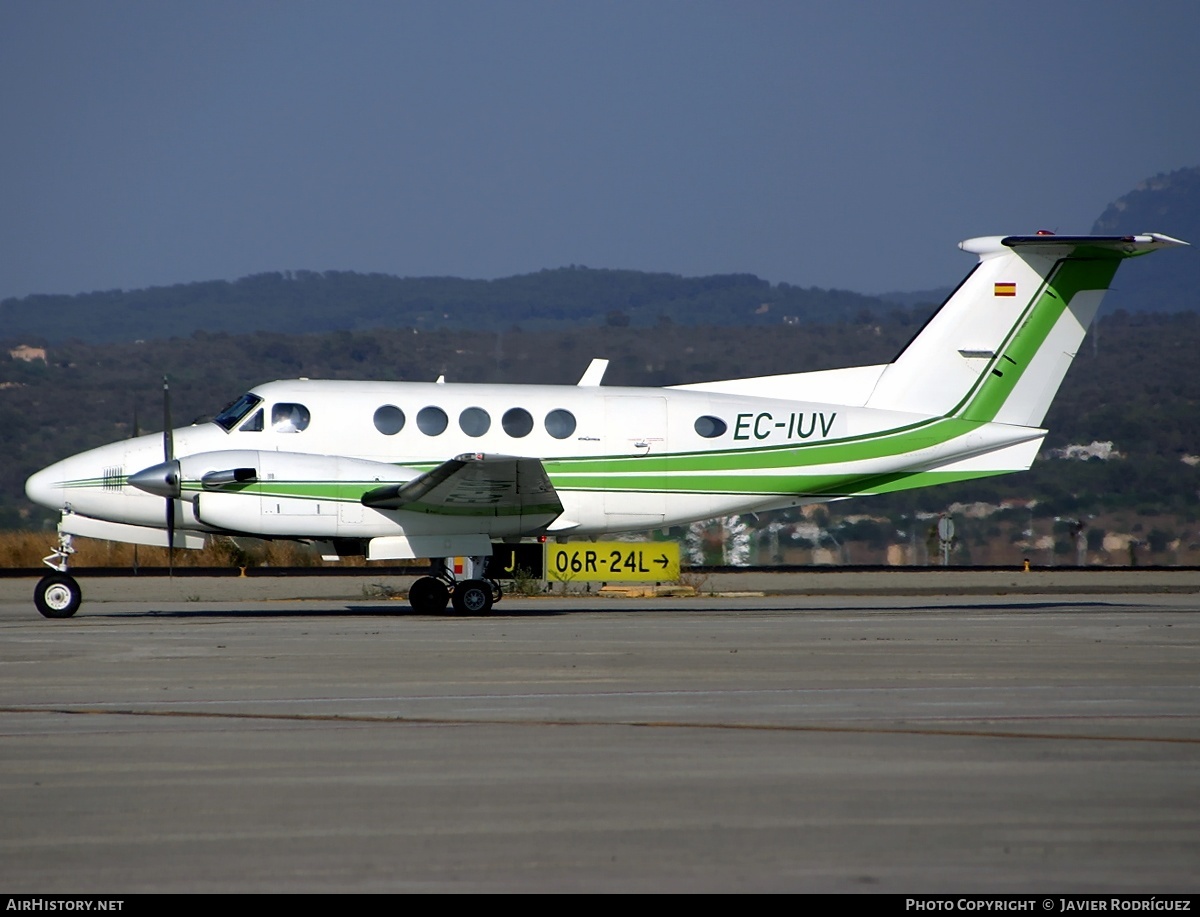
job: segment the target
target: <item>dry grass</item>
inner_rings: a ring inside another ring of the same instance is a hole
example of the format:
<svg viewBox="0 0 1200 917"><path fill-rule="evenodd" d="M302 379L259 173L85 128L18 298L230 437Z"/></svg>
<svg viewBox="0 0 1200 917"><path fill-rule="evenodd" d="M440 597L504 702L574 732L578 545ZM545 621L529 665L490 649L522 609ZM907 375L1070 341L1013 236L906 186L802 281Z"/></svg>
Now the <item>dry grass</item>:
<svg viewBox="0 0 1200 917"><path fill-rule="evenodd" d="M179 567L323 566L324 562L314 547L294 542L269 542L247 538L235 539L223 536L212 536L203 550L175 549L174 564ZM133 567L135 562L142 567L168 567L168 553L166 548L134 545L77 537L72 540L76 551L69 563L75 567ZM48 532L0 532L0 568L38 568L55 545L56 536ZM341 566L366 566L363 557L343 558Z"/></svg>

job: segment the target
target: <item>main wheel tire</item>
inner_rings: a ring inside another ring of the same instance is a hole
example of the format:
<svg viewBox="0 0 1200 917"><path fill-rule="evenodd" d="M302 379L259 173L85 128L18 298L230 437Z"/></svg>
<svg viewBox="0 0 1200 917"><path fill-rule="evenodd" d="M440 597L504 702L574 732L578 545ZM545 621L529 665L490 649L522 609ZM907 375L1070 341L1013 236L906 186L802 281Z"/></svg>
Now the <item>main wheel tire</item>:
<svg viewBox="0 0 1200 917"><path fill-rule="evenodd" d="M449 601L450 593L446 585L436 578L427 576L417 580L410 589L408 597L410 604L415 611L422 614L440 614L444 612Z"/></svg>
<svg viewBox="0 0 1200 917"><path fill-rule="evenodd" d="M34 598L37 609L46 618L60 619L72 617L80 606L82 598L81 588L74 578L65 574L52 574L42 578L36 586Z"/></svg>
<svg viewBox="0 0 1200 917"><path fill-rule="evenodd" d="M458 584L453 593L452 599L455 609L459 614L486 615L490 612L493 604L493 596L491 587L487 582L480 580L468 580Z"/></svg>

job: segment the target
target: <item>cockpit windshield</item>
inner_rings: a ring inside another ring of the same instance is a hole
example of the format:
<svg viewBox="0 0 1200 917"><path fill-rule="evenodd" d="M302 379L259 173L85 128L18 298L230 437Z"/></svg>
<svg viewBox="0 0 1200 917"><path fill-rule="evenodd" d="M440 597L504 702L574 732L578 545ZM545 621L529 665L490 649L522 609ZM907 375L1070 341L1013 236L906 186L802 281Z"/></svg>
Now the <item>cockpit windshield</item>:
<svg viewBox="0 0 1200 917"><path fill-rule="evenodd" d="M260 397L251 393L246 393L228 405L214 418L214 422L228 432L255 407L263 401Z"/></svg>

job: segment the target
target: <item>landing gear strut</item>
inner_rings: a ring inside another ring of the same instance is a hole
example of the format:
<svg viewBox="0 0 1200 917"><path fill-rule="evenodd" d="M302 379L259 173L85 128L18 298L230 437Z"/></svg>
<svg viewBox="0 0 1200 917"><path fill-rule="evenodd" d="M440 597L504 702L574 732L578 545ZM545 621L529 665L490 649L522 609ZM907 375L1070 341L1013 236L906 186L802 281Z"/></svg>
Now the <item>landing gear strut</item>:
<svg viewBox="0 0 1200 917"><path fill-rule="evenodd" d="M455 575L452 558L437 558L433 561L431 574L420 578L414 583L409 592L409 601L414 610L422 614L442 614L450 603L455 613L462 615L488 615L494 604L502 598L501 586L494 580L475 576L476 572L483 575L489 557L471 557L466 559L465 571L469 578L459 581Z"/></svg>
<svg viewBox="0 0 1200 917"><path fill-rule="evenodd" d="M58 544L49 556L43 559L44 563L57 572L43 577L38 583L35 589L34 598L37 609L44 617L60 619L72 617L81 605L82 591L77 581L67 573L69 556L76 552L71 543L71 535L60 532Z"/></svg>

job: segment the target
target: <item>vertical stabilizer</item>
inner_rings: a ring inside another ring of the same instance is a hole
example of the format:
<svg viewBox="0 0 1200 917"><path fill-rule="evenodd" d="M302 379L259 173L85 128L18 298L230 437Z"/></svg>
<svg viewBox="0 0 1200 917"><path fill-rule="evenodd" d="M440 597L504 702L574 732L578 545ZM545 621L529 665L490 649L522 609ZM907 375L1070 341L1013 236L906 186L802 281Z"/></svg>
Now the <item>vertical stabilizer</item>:
<svg viewBox="0 0 1200 917"><path fill-rule="evenodd" d="M885 369L867 403L869 407L1036 427L1040 425L1122 259L1162 248L1187 244L1166 236L1148 234L1123 237L1041 235L975 238L959 244L962 249L979 255L979 263L900 355Z"/></svg>

